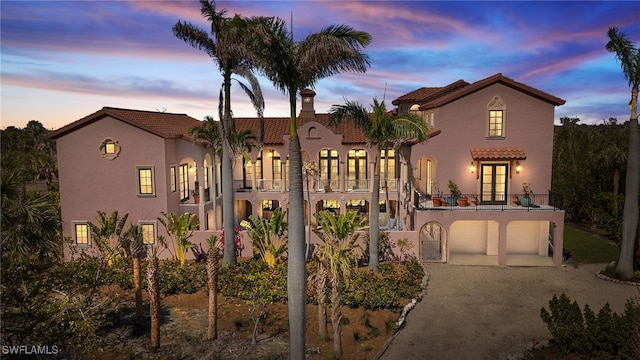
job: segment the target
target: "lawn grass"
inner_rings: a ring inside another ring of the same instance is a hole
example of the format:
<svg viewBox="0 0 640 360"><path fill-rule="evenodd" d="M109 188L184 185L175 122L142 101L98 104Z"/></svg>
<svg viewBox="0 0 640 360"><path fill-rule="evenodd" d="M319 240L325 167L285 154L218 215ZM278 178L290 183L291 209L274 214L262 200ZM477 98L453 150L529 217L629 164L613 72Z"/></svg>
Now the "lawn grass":
<svg viewBox="0 0 640 360"><path fill-rule="evenodd" d="M573 225L565 224L564 233L564 248L572 253L572 259L580 263L608 263L612 261L617 261L619 256L619 248L614 244L586 231L579 229Z"/></svg>

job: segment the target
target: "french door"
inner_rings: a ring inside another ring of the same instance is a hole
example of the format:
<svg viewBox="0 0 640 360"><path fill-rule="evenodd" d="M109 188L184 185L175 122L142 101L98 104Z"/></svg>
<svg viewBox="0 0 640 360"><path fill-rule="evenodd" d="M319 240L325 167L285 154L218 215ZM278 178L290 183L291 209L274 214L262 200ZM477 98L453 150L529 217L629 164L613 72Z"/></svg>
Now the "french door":
<svg viewBox="0 0 640 360"><path fill-rule="evenodd" d="M506 204L507 196L508 164L482 164L481 181L481 202L489 204Z"/></svg>

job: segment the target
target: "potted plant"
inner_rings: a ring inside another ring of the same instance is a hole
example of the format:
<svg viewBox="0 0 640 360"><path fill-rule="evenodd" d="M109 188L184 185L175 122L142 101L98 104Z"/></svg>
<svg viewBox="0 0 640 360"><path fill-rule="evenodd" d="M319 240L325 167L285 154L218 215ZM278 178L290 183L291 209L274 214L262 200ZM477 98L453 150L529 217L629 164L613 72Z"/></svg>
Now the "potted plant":
<svg viewBox="0 0 640 360"><path fill-rule="evenodd" d="M449 206L455 206L458 198L460 195L460 191L458 186L455 181L450 179L448 182L448 187L450 192L450 196L447 199Z"/></svg>
<svg viewBox="0 0 640 360"><path fill-rule="evenodd" d="M438 207L442 206L442 193L440 190L439 180L432 180L432 203L434 207Z"/></svg>
<svg viewBox="0 0 640 360"><path fill-rule="evenodd" d="M526 181L522 183L522 188L523 196L520 200L520 205L523 206L527 207L531 205L532 203L530 196L530 194L532 194L531 184Z"/></svg>
<svg viewBox="0 0 640 360"><path fill-rule="evenodd" d="M199 204L200 200L200 196L198 190L193 190L192 193L191 192L195 204Z"/></svg>

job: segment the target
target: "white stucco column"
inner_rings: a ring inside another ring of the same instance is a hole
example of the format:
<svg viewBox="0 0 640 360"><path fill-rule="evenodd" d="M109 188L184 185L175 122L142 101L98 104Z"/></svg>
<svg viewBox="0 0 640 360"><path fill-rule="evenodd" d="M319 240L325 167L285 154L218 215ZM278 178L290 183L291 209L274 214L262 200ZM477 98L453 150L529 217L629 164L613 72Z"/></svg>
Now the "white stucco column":
<svg viewBox="0 0 640 360"><path fill-rule="evenodd" d="M250 165L252 166L252 174L251 178L252 186L252 191L253 193L257 192L257 182L256 165L255 167L256 162L252 161L250 161Z"/></svg>
<svg viewBox="0 0 640 360"><path fill-rule="evenodd" d="M202 163L198 163L198 161L195 161L196 165L196 179L198 183L198 188L194 190L198 192L200 200L197 205L197 209L196 213L198 217L198 221L201 223L200 230L204 230L207 226L207 222L204 205L205 204L204 189L204 162L202 159Z"/></svg>
<svg viewBox="0 0 640 360"><path fill-rule="evenodd" d="M346 180L345 182L347 170L346 166L347 166L345 161L340 161L339 163L341 168L343 168L343 170L339 176L339 188L340 192L345 192L346 190Z"/></svg>

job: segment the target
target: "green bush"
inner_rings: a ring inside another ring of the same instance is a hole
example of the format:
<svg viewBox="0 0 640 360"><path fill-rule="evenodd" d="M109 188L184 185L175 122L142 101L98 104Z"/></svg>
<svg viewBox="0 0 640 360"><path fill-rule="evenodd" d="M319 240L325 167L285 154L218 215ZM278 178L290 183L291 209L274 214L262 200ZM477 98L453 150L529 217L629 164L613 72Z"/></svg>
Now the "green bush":
<svg viewBox="0 0 640 360"><path fill-rule="evenodd" d="M424 272L422 266L416 259L400 264L388 262L383 263L379 265L379 275L369 270L361 270L354 272L351 282L351 286L343 294L343 301L345 305L352 307L357 307L361 306L366 309L372 310L379 309L395 309L399 307L401 298L412 298L420 292L420 285Z"/></svg>
<svg viewBox="0 0 640 360"><path fill-rule="evenodd" d="M204 263L186 263L181 266L179 262L175 261L164 261L160 263L159 271L160 273L160 291L162 295L185 294L191 294L206 288L207 283L206 276L206 267Z"/></svg>
<svg viewBox="0 0 640 360"><path fill-rule="evenodd" d="M564 293L559 296L554 295L549 302L549 312L545 308L541 308L541 318L546 324L553 337L553 344L563 352L578 354L591 359L635 359L638 351L634 338L634 330L637 331L640 314L640 304L630 300L626 304L624 314L620 316L611 310L607 303L596 315L587 304L582 311L576 301L571 301Z"/></svg>
<svg viewBox="0 0 640 360"><path fill-rule="evenodd" d="M220 292L225 296L231 296L240 298L244 300L252 300L255 295L266 301L273 302L285 302L288 298L286 281L287 275L287 266L283 263L276 264L274 268L270 268L265 262L257 259L249 259L251 260L242 261L233 266L223 267L220 272L219 281Z"/></svg>

